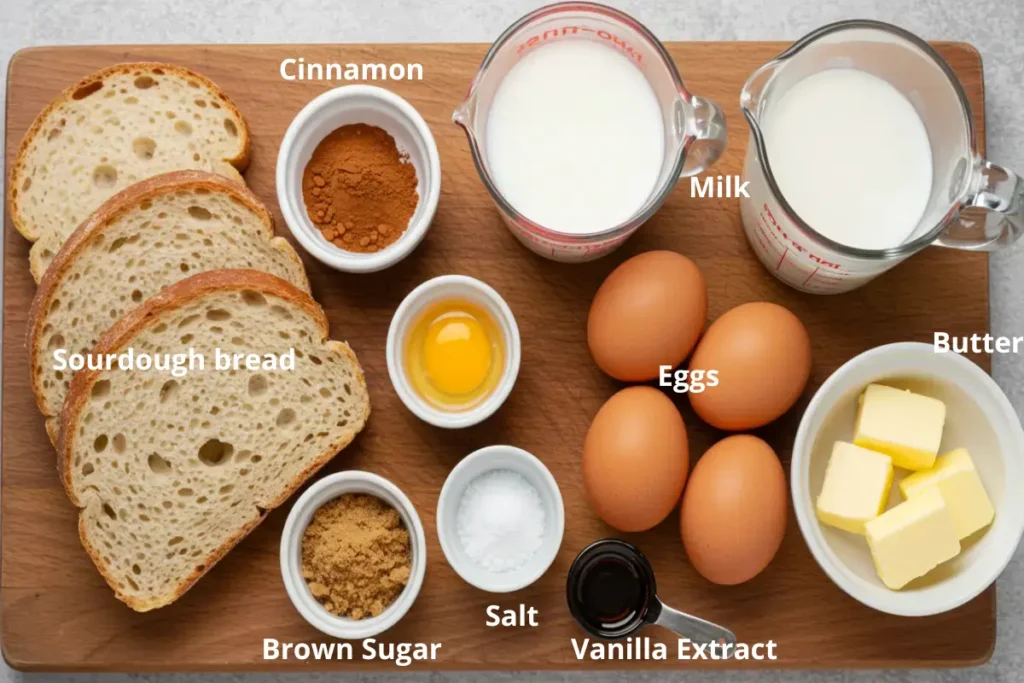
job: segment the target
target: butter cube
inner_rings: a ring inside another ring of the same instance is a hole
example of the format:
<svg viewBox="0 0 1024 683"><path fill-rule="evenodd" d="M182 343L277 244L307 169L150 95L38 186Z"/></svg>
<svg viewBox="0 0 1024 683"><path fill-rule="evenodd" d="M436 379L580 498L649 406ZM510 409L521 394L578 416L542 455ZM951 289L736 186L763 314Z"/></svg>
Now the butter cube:
<svg viewBox="0 0 1024 683"><path fill-rule="evenodd" d="M865 524L866 536L879 577L887 587L898 591L911 581L926 574L940 564L956 556L961 550L953 520L944 498L937 488L930 487Z"/></svg>
<svg viewBox="0 0 1024 683"><path fill-rule="evenodd" d="M857 534L864 535L864 524L881 514L887 501L893 477L892 459L888 456L846 442L836 442L827 466L823 487L816 506L817 517L822 523Z"/></svg>
<svg viewBox="0 0 1024 683"><path fill-rule="evenodd" d="M909 499L933 488L937 488L942 494L951 513L958 537L961 540L990 524L994 517L994 509L981 481L967 449L960 448L937 458L935 465L932 469L915 473L900 481L900 489L904 499Z"/></svg>
<svg viewBox="0 0 1024 683"><path fill-rule="evenodd" d="M870 384L862 394L855 427L854 443L859 446L884 453L890 456L894 466L912 470L928 469L933 465L940 445L945 415L945 405L936 399L878 384Z"/></svg>

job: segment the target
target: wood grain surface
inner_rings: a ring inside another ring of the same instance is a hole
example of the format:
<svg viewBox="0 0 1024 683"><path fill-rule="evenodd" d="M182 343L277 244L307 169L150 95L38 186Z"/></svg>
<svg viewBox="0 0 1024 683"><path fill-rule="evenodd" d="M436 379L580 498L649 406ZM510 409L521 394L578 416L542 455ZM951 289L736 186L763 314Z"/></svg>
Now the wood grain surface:
<svg viewBox="0 0 1024 683"><path fill-rule="evenodd" d="M815 355L811 384L801 402L778 422L758 431L787 463L800 414L814 388L849 357L877 345L904 340L930 341L936 329L963 336L988 330L987 256L932 247L859 291L830 298L801 294L779 283L754 259L742 234L737 200L690 199L682 182L657 215L618 252L596 262L576 266L553 263L528 252L507 232L474 169L465 136L450 120L486 51L483 45L159 46L48 48L21 51L12 62L9 75L6 142L8 167L31 120L59 91L93 70L120 61L161 60L193 67L223 87L248 119L254 141L247 182L275 213L279 234L287 234L275 201L274 170L278 145L293 116L329 82L284 82L279 75L280 60L423 63L424 81L386 83L420 110L437 137L443 176L440 204L430 234L412 256L384 273L343 275L305 257L315 295L329 314L333 338L349 341L367 374L374 413L364 433L324 471L361 468L389 477L413 499L426 527L429 561L423 591L407 616L380 639L392 642L442 642L439 659L409 668L479 670L690 668L713 666L707 662L576 662L569 639L582 637L564 603L564 578L574 555L590 541L614 535L588 508L581 482L580 451L591 418L619 386L593 366L585 343L585 320L590 300L603 278L623 259L649 249L674 249L691 257L704 270L709 288L709 320L744 301L769 300L785 305L805 321ZM376 661L311 662L262 660L263 638L309 642L327 639L303 621L286 596L279 570L277 545L290 502L270 517L176 604L148 614L135 614L115 599L77 541L76 512L58 483L54 455L30 392L25 343L26 315L35 289L27 264L28 245L6 218L5 222L3 308L2 505L2 642L5 659L17 669L142 670L397 670L393 663ZM624 535L649 555L657 574L659 593L666 602L731 627L743 642L777 641L778 666L807 668L959 666L981 663L989 657L995 641L994 589L946 615L911 620L877 613L843 594L814 563L791 515L782 549L766 572L744 586L718 588L701 579L687 562L679 538L676 514L650 533ZM518 320L523 342L522 369L516 386L503 410L480 426L460 431L437 430L415 419L398 400L388 379L384 351L390 316L405 294L425 279L449 272L483 278L504 296ZM551 569L533 587L507 596L488 595L464 583L446 563L435 536L436 497L449 470L470 451L499 442L529 449L548 465L562 489L567 514L564 544ZM781 43L676 43L667 45L691 91L720 103L727 115L732 140L713 173L739 173L749 137L738 108L738 93L748 74L786 47ZM940 44L939 49L960 76L972 101L979 135L984 123L982 68L978 52L965 44ZM487 604L537 607L540 628L487 628L484 623ZM685 399L677 401L688 426L695 457L723 435L697 420ZM652 627L643 634L670 643L667 635Z"/></svg>

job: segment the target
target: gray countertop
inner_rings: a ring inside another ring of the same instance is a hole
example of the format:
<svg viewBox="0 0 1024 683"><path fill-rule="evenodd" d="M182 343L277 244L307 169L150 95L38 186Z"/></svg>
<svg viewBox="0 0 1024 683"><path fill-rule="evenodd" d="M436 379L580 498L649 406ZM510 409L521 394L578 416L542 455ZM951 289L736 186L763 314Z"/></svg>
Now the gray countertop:
<svg viewBox="0 0 1024 683"><path fill-rule="evenodd" d="M448 0L444 2L413 0L71 0L0 0L0 56L5 64L18 48L36 45L125 43L490 42L517 17L544 3L540 0ZM973 43L983 55L987 98L987 141L990 159L1024 173L1024 38L1024 3L1019 0L831 0L661 0L610 3L636 16L664 40L793 40L821 24L860 16L896 23L928 39L949 39ZM956 671L835 672L687 673L686 681L736 680L781 681L882 681L892 683L907 681L1024 681L1024 548L1018 548L1013 562L998 582L998 638L992 662L981 668ZM991 259L991 313L993 334L1024 335L1024 270L1024 246ZM196 683L214 678L226 681L337 680L340 676L204 675L119 676L22 675L0 664L0 683L24 679L57 683L138 679L164 683ZM487 674L487 681L541 680L637 681L680 680L679 674L583 674ZM1024 357L1006 356L993 358L994 375L1020 414L1024 416ZM357 675L360 681L379 683L400 679L440 681L481 679L481 675L381 675Z"/></svg>

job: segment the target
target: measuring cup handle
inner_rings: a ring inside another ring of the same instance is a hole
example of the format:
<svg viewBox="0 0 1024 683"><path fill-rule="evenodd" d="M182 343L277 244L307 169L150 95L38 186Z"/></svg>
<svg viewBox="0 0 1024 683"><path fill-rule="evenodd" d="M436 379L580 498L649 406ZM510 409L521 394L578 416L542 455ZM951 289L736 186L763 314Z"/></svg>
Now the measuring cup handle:
<svg viewBox="0 0 1024 683"><path fill-rule="evenodd" d="M956 217L936 241L938 245L970 250L993 251L1009 246L1024 234L1024 181L1014 172L980 158L975 164L967 198L963 202L966 210Z"/></svg>
<svg viewBox="0 0 1024 683"><path fill-rule="evenodd" d="M696 96L683 99L684 114L687 124L686 137L688 148L685 152L685 158L681 177L688 177L704 172L717 161L726 147L727 137L725 116L717 104L710 100Z"/></svg>
<svg viewBox="0 0 1024 683"><path fill-rule="evenodd" d="M705 643L736 644L736 635L726 628L667 606L662 603L660 612L653 623L674 632L678 635L700 644Z"/></svg>

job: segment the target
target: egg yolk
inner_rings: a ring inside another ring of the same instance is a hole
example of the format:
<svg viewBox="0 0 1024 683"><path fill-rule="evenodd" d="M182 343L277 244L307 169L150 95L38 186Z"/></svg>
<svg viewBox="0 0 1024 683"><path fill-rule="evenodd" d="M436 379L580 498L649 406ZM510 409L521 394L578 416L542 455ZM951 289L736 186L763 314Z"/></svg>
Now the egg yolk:
<svg viewBox="0 0 1024 683"><path fill-rule="evenodd" d="M456 395L468 394L481 385L489 375L492 361L490 341L481 323L469 315L455 313L446 315L433 321L427 328L423 344L423 364L428 378L437 389L447 394Z"/></svg>
<svg viewBox="0 0 1024 683"><path fill-rule="evenodd" d="M431 405L442 410L456 412L465 411L479 404L491 395L500 382L505 365L502 331L487 310L472 302L454 299L440 301L427 307L409 328L404 344L404 364L406 376L413 390Z"/></svg>

